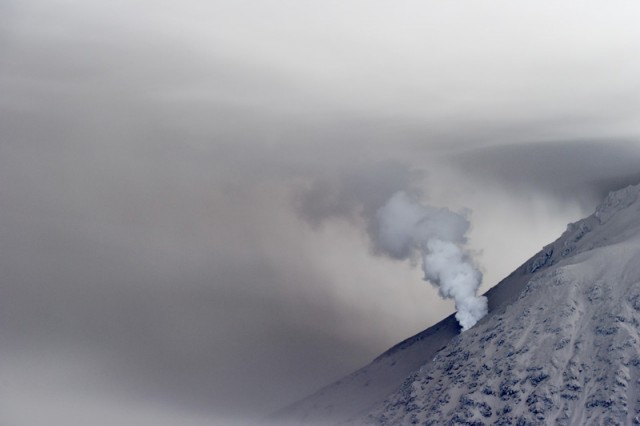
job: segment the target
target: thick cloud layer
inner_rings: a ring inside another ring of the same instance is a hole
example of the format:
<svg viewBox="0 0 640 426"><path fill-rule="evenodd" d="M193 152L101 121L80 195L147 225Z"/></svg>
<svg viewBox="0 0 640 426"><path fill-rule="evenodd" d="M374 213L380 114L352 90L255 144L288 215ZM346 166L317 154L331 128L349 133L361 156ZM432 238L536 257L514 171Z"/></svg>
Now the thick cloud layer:
<svg viewBox="0 0 640 426"><path fill-rule="evenodd" d="M573 202L577 201L587 210L604 198L608 192L613 190L640 182L640 172L637 167L640 162L640 142L632 140L620 140L615 138L599 140L566 140L517 143L513 143L480 149L471 148L450 157L451 163L467 175L485 180L490 185L500 185L511 191L518 192L537 192Z"/></svg>
<svg viewBox="0 0 640 426"><path fill-rule="evenodd" d="M375 221L365 221L397 191L417 188L428 205L473 209L474 225L467 240L489 287L593 206L596 193L635 178L639 141L640 10L636 2L532 2L527 5L478 1L397 2L268 0L264 1L24 0L0 2L0 337L0 424L211 424L261 416L358 367L404 337L421 330L453 311L452 303L440 303L436 290L419 281L420 272L366 250Z"/></svg>

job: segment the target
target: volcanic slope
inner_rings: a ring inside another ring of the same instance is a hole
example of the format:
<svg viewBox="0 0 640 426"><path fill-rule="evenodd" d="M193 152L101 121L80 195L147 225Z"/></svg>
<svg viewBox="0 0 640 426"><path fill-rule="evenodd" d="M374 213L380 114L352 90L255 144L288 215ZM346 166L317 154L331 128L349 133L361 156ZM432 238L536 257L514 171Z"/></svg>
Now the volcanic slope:
<svg viewBox="0 0 640 426"><path fill-rule="evenodd" d="M632 186L609 194L593 215L570 225L559 239L546 247L486 294L489 300L489 314L469 330L461 334L454 319L450 317L387 351L367 366L279 413L275 419L286 424L474 424L572 425L593 424L640 424L640 186Z"/></svg>

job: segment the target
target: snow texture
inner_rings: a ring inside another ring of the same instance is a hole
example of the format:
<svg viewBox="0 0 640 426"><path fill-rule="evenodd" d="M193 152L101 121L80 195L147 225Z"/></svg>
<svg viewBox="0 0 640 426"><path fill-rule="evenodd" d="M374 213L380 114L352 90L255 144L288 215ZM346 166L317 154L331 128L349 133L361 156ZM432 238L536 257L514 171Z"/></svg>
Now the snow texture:
<svg viewBox="0 0 640 426"><path fill-rule="evenodd" d="M633 186L610 194L592 216L570 225L559 239L546 247L488 292L489 314L468 331L460 335L452 317L395 346L362 369L281 412L273 419L282 424L318 424L385 425L408 424L444 425L525 425L640 424L640 215L639 186Z"/></svg>

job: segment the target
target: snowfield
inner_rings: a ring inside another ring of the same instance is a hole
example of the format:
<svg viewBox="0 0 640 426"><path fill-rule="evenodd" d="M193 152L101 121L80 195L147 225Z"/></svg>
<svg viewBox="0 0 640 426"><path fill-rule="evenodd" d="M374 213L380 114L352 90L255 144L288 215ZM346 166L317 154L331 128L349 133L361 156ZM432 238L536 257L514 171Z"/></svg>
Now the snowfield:
<svg viewBox="0 0 640 426"><path fill-rule="evenodd" d="M367 366L278 413L271 420L279 424L314 424L387 425L404 424L529 425L640 424L640 185L610 193L593 215L570 225L560 238L542 250L486 294L489 301L489 314L462 334L453 316L390 349Z"/></svg>

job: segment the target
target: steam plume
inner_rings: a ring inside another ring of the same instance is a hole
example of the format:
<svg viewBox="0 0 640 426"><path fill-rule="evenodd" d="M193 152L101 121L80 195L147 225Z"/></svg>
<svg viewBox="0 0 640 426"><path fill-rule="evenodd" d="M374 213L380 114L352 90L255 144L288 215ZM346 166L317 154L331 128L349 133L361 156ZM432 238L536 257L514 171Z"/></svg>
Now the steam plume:
<svg viewBox="0 0 640 426"><path fill-rule="evenodd" d="M441 297L453 299L457 310L456 318L464 331L471 327L487 313L487 299L475 295L483 276L473 264L469 256L461 246L466 240L465 235L469 228L469 222L465 217L444 208L438 208L421 204L403 191L394 194L376 213L376 226L372 236L377 250L399 260L414 258L418 254L421 258L425 279L437 287Z"/></svg>

